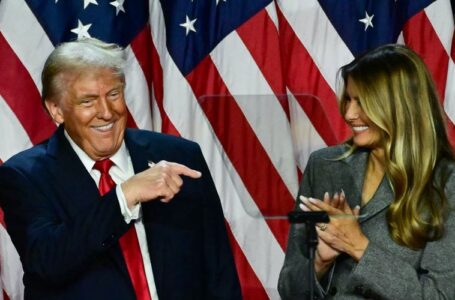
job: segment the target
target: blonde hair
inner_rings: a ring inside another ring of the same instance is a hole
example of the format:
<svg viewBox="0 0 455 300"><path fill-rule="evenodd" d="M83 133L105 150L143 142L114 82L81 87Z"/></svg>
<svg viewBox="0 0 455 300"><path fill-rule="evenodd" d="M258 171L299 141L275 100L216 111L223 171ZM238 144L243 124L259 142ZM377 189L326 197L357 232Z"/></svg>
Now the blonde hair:
<svg viewBox="0 0 455 300"><path fill-rule="evenodd" d="M85 38L80 40L63 43L53 50L46 61L41 76L43 88L42 89L42 101L43 107L47 110L45 103L45 99L51 100L64 90L64 81L61 75L68 72L72 72L90 68L110 68L115 71L124 82L124 77L125 57L123 49L119 46L115 44L109 44L94 38Z"/></svg>
<svg viewBox="0 0 455 300"><path fill-rule="evenodd" d="M443 192L444 180L436 180L434 171L439 161L444 158L453 159L452 150L447 137L442 111L432 79L425 65L418 55L407 47L393 44L380 47L356 59L341 69L341 75L344 81L344 89L341 95L340 110L344 116L347 96L346 91L347 78L353 80L357 88L362 108L371 121L381 129L382 135L381 145L385 153L385 171L394 193L394 198L388 210L387 219L392 238L398 243L413 249L423 248L428 241L440 239L444 231L444 219L447 208L447 200ZM348 154L353 153L356 147L351 143L352 147Z"/></svg>

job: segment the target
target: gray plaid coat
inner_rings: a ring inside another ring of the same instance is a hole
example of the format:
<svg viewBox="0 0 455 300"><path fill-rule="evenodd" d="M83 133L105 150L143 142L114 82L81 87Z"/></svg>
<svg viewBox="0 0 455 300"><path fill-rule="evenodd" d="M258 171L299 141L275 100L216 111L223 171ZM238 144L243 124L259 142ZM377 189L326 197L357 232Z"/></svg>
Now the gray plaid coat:
<svg viewBox="0 0 455 300"><path fill-rule="evenodd" d="M455 206L455 163L445 163L448 180L445 189L450 208L443 238L437 241L427 243L424 249L416 251L399 245L391 239L386 222L386 212L393 196L388 180L384 177L373 197L361 210L360 226L370 242L361 260L357 263L347 255L340 255L331 270L317 283L316 292L320 298L331 299L388 299L392 300L429 299L455 299L455 213L451 211ZM299 191L299 195L322 199L325 192L331 193L345 191L347 201L353 207L360 204L363 179L369 152L360 150L343 160L329 160L339 156L347 150L346 146L339 145L314 152L309 159ZM302 242L304 238L304 225L299 224L291 226L284 265L280 274L278 289L282 299L305 299L309 288L308 261L302 254ZM436 177L441 176L441 168L437 168Z"/></svg>

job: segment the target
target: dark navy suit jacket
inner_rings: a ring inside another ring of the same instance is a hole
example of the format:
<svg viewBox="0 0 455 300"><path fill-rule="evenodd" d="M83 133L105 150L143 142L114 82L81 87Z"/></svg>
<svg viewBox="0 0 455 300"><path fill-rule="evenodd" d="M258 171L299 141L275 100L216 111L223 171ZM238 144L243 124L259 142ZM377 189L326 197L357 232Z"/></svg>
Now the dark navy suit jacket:
<svg viewBox="0 0 455 300"><path fill-rule="evenodd" d="M63 125L56 133L47 141L13 157L0 167L0 203L4 210L7 229L20 255L24 270L25 299L135 299L134 292L118 243L119 237L131 226L125 223L121 214L115 189L100 198L97 187L63 134ZM144 225L159 299L241 299L238 279L228 240L220 202L207 166L198 145L183 139L146 131L126 129L125 140L136 174L148 168L148 161L156 162L163 160L181 163L202 172L201 179L184 178L184 183L181 190L169 204L153 201L142 204Z"/></svg>

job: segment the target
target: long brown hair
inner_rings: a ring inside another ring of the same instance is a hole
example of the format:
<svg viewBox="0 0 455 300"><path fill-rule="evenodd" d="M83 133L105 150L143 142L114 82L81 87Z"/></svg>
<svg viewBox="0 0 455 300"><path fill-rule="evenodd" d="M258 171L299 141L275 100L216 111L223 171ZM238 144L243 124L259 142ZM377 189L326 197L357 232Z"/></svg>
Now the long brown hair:
<svg viewBox="0 0 455 300"><path fill-rule="evenodd" d="M413 249L423 248L428 241L440 239L444 230L444 217L447 210L447 200L444 194L444 180L436 180L434 172L438 163L445 158L453 161L453 153L447 135L441 107L433 81L424 63L417 54L405 46L393 44L379 47L356 59L349 64L341 68L341 75L344 81L344 90L341 96L340 106L341 114L345 114L346 92L346 85L348 77L355 82L360 98L360 102L365 113L382 131L382 147L385 153L385 171L394 193L394 198L388 210L387 219L392 238L398 243ZM354 144L349 153L356 151Z"/></svg>

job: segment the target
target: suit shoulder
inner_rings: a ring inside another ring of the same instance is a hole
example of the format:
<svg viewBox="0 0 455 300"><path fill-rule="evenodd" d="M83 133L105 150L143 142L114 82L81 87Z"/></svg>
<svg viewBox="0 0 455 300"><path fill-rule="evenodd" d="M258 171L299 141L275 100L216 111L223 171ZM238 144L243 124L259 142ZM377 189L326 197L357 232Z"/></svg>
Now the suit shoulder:
<svg viewBox="0 0 455 300"><path fill-rule="evenodd" d="M451 195L455 195L455 162L450 159L445 158L438 162L435 168L434 173L435 173L434 178L436 185L443 186L445 187L447 193Z"/></svg>
<svg viewBox="0 0 455 300"><path fill-rule="evenodd" d="M331 160L335 159L339 157L348 151L348 146L344 144L339 144L341 145L332 146L320 149L315 151L311 153L310 158L310 160L324 160L326 159Z"/></svg>
<svg viewBox="0 0 455 300"><path fill-rule="evenodd" d="M8 167L19 168L24 168L31 165L35 162L45 157L47 150L47 141L20 152L19 152L8 159L2 166Z"/></svg>
<svg viewBox="0 0 455 300"><path fill-rule="evenodd" d="M127 135L138 143L144 146L148 146L152 145L155 147L159 146L179 148L190 148L199 149L199 145L195 142L184 138L162 133L147 130L137 129L127 129Z"/></svg>

